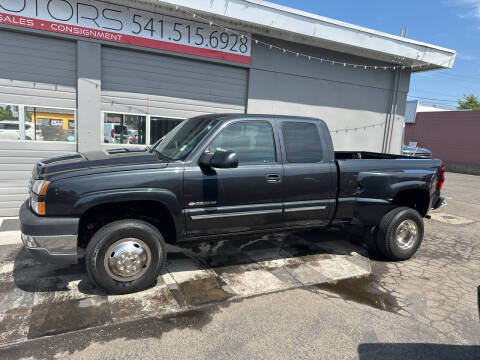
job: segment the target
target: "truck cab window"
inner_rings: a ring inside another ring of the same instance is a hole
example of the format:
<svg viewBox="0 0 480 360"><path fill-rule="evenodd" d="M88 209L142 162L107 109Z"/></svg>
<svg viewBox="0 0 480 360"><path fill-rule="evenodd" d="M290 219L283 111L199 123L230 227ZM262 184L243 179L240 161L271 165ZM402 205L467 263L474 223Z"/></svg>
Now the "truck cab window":
<svg viewBox="0 0 480 360"><path fill-rule="evenodd" d="M304 122L294 122L292 121L283 123L283 135L287 160L290 163L317 163L322 161L323 157L322 144L317 127L314 123Z"/></svg>
<svg viewBox="0 0 480 360"><path fill-rule="evenodd" d="M239 122L229 125L219 133L209 146L209 151L214 152L220 150L236 152L240 164L265 163L276 163L276 158L275 147L273 137L273 130L269 123L262 121L250 121L248 122Z"/></svg>

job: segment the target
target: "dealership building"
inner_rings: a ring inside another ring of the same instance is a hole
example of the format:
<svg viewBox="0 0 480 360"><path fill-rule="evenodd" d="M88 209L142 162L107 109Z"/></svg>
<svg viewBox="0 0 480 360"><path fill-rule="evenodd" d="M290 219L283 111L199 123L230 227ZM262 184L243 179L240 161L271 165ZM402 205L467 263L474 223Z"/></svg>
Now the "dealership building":
<svg viewBox="0 0 480 360"><path fill-rule="evenodd" d="M44 158L77 151L81 152L152 144L184 119L208 113L260 113L319 117L328 123L337 150L359 150L398 153L401 148L406 100L411 73L451 68L455 59L455 51L357 26L259 0L120 0L113 2L94 0L0 0L0 216L15 216L27 195L27 183L33 164Z"/></svg>

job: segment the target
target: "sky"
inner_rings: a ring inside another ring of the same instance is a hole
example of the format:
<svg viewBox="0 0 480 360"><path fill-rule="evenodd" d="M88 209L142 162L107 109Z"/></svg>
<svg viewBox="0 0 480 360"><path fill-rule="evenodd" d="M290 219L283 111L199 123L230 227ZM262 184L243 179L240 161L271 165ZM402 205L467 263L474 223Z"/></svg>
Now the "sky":
<svg viewBox="0 0 480 360"><path fill-rule="evenodd" d="M408 100L420 100L421 103L449 108L456 108L457 100L463 98L463 95L472 93L480 97L480 0L404 0L400 2L389 0L345 0L341 1L319 0L269 0L275 3L314 13L319 15L389 33L399 35L403 27L408 29L408 38L452 49L457 51L457 56L453 69L432 71L412 75Z"/></svg>

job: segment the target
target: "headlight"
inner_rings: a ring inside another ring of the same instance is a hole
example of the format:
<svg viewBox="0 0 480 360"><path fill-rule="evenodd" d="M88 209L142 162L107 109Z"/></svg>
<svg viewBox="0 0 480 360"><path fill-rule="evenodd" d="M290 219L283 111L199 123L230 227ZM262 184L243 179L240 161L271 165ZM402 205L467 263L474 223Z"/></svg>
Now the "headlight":
<svg viewBox="0 0 480 360"><path fill-rule="evenodd" d="M48 186L50 183L49 181L43 180L34 180L31 185L31 191L36 194L39 195L45 195L47 191Z"/></svg>
<svg viewBox="0 0 480 360"><path fill-rule="evenodd" d="M41 215L45 215L46 211L45 200L45 196L50 182L45 180L34 180L29 183L29 187L31 191L30 198L30 205L32 209L36 214Z"/></svg>

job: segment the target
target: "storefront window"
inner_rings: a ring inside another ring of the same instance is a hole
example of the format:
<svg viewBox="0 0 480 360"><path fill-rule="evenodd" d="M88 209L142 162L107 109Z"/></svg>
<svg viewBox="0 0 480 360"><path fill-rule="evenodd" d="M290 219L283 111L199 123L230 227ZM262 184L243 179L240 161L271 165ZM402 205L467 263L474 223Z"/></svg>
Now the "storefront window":
<svg viewBox="0 0 480 360"><path fill-rule="evenodd" d="M179 124L183 120L160 117L152 116L150 118L150 144L154 144L158 140L165 136L169 132Z"/></svg>
<svg viewBox="0 0 480 360"><path fill-rule="evenodd" d="M104 113L104 143L127 144L146 144L146 116L110 113Z"/></svg>
<svg viewBox="0 0 480 360"><path fill-rule="evenodd" d="M23 105L16 105L0 104L0 139L38 141L75 142L76 138L75 131L75 110L65 109L47 108Z"/></svg>
<svg viewBox="0 0 480 360"><path fill-rule="evenodd" d="M58 109L26 106L25 109L25 118L26 124L31 123L35 129L33 137L29 136L32 140L51 141L75 142L75 114L73 110Z"/></svg>
<svg viewBox="0 0 480 360"><path fill-rule="evenodd" d="M4 139L13 140L20 140L19 112L19 107L14 105L4 104L0 104L0 140L6 140Z"/></svg>

